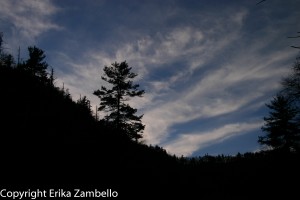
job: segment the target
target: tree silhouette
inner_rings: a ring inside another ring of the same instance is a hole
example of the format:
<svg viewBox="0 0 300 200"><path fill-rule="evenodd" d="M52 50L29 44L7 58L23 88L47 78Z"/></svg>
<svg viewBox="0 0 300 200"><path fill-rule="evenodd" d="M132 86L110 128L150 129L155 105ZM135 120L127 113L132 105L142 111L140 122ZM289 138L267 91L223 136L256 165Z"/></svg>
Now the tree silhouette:
<svg viewBox="0 0 300 200"><path fill-rule="evenodd" d="M81 96L79 100L77 100L77 104L87 108L90 109L90 100L88 100L86 96L83 96L81 99Z"/></svg>
<svg viewBox="0 0 300 200"><path fill-rule="evenodd" d="M0 54L1 56L3 49L2 51L3 47L3 34L4 33L0 32Z"/></svg>
<svg viewBox="0 0 300 200"><path fill-rule="evenodd" d="M0 67L7 67L9 68L13 67L15 63L14 64L14 59L12 55L5 53L3 49L3 34L4 33L0 32Z"/></svg>
<svg viewBox="0 0 300 200"><path fill-rule="evenodd" d="M265 124L262 128L263 131L267 132L267 136L260 136L258 141L260 144L267 145L275 149L285 150L289 151L297 149L297 139L299 139L299 134L298 130L299 130L298 124L295 118L297 114L297 109L291 104L289 99L282 95L278 94L271 102L271 104L266 104L270 110L269 117L264 117Z"/></svg>
<svg viewBox="0 0 300 200"><path fill-rule="evenodd" d="M2 54L3 48L3 34L4 33L0 32L0 54Z"/></svg>
<svg viewBox="0 0 300 200"><path fill-rule="evenodd" d="M55 78L54 75L54 70L52 67L49 79L49 84L54 87Z"/></svg>
<svg viewBox="0 0 300 200"><path fill-rule="evenodd" d="M282 82L283 90L282 92L286 95L294 102L300 102L300 56L298 57L297 57L292 69L292 72L288 77L284 78ZM296 104L297 106L297 103Z"/></svg>
<svg viewBox="0 0 300 200"><path fill-rule="evenodd" d="M90 114L92 113L91 109L90 100L88 100L86 96L83 96L81 99L81 96L79 100L77 100L77 106L78 104L81 108L82 112L85 112L86 114Z"/></svg>
<svg viewBox="0 0 300 200"><path fill-rule="evenodd" d="M139 84L133 84L132 79L138 75L131 72L132 67L131 69L125 61L120 63L115 62L109 66L104 67L105 76L101 77L104 81L112 85L111 90L103 85L100 90L96 90L93 94L99 97L101 101L98 110L100 111L104 111L108 113L105 117L105 121L110 122L118 130L127 134L131 139L137 140L143 137L139 133L144 129L144 125L140 122L143 115L136 115L137 109L132 108L130 105L125 103L133 97L140 97L144 94L144 90L138 90Z"/></svg>
<svg viewBox="0 0 300 200"><path fill-rule="evenodd" d="M8 67L10 67L10 68L14 66L15 64L13 56L9 54L2 54L0 55L1 59L0 57L1 63L1 65Z"/></svg>
<svg viewBox="0 0 300 200"><path fill-rule="evenodd" d="M260 4L266 1L267 0L262 0L258 2L257 1L256 5Z"/></svg>
<svg viewBox="0 0 300 200"><path fill-rule="evenodd" d="M33 75L41 78L42 79L46 79L47 75L46 68L47 70L48 65L44 60L46 56L45 57L44 51L40 49L35 46L31 47L28 47L29 57L28 61L27 59L25 66L23 67Z"/></svg>

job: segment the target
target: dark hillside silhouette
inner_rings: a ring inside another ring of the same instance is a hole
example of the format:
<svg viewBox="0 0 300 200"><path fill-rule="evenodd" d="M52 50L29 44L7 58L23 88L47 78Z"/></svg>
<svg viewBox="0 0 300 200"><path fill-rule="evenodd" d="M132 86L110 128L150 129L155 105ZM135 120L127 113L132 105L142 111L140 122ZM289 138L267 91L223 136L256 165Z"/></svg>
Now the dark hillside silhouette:
<svg viewBox="0 0 300 200"><path fill-rule="evenodd" d="M89 105L89 100L84 96L75 102L66 90L56 87L53 81L55 76L53 71L49 73L47 68L42 74L28 72L26 66L17 66L11 56L1 50L0 71L0 88L1 94L0 103L1 117L0 144L1 160L0 183L1 188L9 187L16 190L20 188L49 188L72 189L77 188L93 190L110 188L119 192L119 199L171 199L175 198L190 199L209 199L220 198L231 199L235 198L248 199L263 197L269 198L282 196L288 198L298 194L298 185L291 180L299 180L300 157L298 152L269 151L254 153L239 154L235 156L220 155L189 158L169 155L163 148L156 146L149 146L135 142L123 134L116 133L117 129L103 121L98 121L92 115ZM29 65L29 60L21 65ZM13 62L4 62L8 60Z"/></svg>

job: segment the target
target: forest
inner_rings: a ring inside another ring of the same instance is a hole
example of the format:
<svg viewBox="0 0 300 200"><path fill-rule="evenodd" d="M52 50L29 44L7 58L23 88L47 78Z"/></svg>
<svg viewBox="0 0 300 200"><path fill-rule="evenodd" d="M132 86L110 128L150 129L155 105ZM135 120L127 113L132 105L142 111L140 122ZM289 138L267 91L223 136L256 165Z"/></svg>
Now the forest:
<svg viewBox="0 0 300 200"><path fill-rule="evenodd" d="M136 76L126 62L113 64L105 69L107 77L102 77L103 80L114 85L111 89L102 86L100 90L94 92L101 100L99 111L110 111L104 119L98 119L91 110L89 99L84 96L77 100L73 100L67 89L55 86L55 69L49 69L49 65L44 61L46 54L36 46L28 47L28 60L21 62L15 59L3 49L3 42L1 34L0 49L1 132L0 136L1 150L1 173L0 183L1 187L20 188L63 188L110 189L118 191L118 199L134 198L143 199L177 198L192 199L233 198L248 199L265 197L269 198L282 196L286 198L298 196L298 182L300 177L299 134L299 110L298 106L299 98L299 60L296 61L290 76L283 80L283 88L267 106L271 109L270 115L265 117L265 125L261 128L266 134L258 138L258 142L270 148L266 150L254 153L250 152L233 156L226 155L194 157L180 157L168 154L165 149L158 146L146 145L139 141L143 129L142 116L136 116L136 110L125 103L127 96L133 97L142 96L145 91L138 89L139 85L135 85L131 80Z"/></svg>

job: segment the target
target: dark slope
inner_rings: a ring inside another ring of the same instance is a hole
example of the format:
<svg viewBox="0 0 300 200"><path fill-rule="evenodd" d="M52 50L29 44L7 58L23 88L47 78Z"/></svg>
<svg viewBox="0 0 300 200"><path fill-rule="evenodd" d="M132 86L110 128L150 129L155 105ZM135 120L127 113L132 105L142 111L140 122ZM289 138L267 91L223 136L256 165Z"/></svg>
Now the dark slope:
<svg viewBox="0 0 300 200"><path fill-rule="evenodd" d="M53 188L74 190L74 188L107 190L107 188L118 191L120 199L150 199L172 198L197 199L230 198L248 199L263 197L272 197L297 195L300 168L298 154L286 154L279 152L250 153L234 157L216 157L208 156L192 159L172 157L159 147L151 147L133 142L100 122L96 122L87 109L74 102L64 91L38 79L21 70L1 67L0 72L0 86L1 132L0 137L1 163L0 188L9 187L13 189L20 188L26 189L31 188Z"/></svg>
<svg viewBox="0 0 300 200"><path fill-rule="evenodd" d="M64 187L88 187L104 189L109 188L117 188L122 194L140 191L137 187L148 189L144 184L160 177L167 181L168 173L172 173L172 167L176 166L176 158L170 156L162 149L158 147L151 147L133 142L110 128L95 120L87 108L80 105L71 100L67 93L38 78L18 69L8 68L0 68L0 83L1 99L0 103L1 115L1 131L0 138L2 159L1 168L1 184L22 186L27 185L35 186L52 185Z"/></svg>

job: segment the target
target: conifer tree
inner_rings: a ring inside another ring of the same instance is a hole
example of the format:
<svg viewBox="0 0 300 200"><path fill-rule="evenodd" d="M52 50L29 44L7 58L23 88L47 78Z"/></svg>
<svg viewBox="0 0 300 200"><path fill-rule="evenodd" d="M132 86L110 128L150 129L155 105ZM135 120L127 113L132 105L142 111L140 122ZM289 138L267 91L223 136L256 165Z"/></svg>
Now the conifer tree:
<svg viewBox="0 0 300 200"><path fill-rule="evenodd" d="M137 109L133 108L127 103L131 98L136 97L140 97L144 94L144 90L138 90L139 84L133 84L132 80L138 75L130 71L132 70L125 61L120 63L115 62L109 66L104 66L104 71L105 75L100 78L111 85L111 88L109 88L102 86L100 90L94 91L94 95L98 96L100 99L100 107L97 109L100 111L105 111L107 114L104 119L106 121L112 124L117 130L122 132L128 135L132 139L137 140L143 137L139 132L143 132L144 126L141 122L142 115L136 115Z"/></svg>
<svg viewBox="0 0 300 200"><path fill-rule="evenodd" d="M271 102L271 104L266 104L269 109L271 110L268 117L264 117L265 124L262 128L263 132L267 132L267 136L260 136L258 142L261 144L269 146L273 148L273 149L277 149L289 151L297 149L299 138L299 126L295 117L297 116L297 109L291 104L289 99L282 95L278 94Z"/></svg>
<svg viewBox="0 0 300 200"><path fill-rule="evenodd" d="M46 70L48 66L48 65L44 60L46 56L45 57L44 51L34 46L32 47L28 47L29 57L30 58L26 61L25 68L28 71L33 75L39 77L44 80L45 79L47 78L47 74Z"/></svg>

